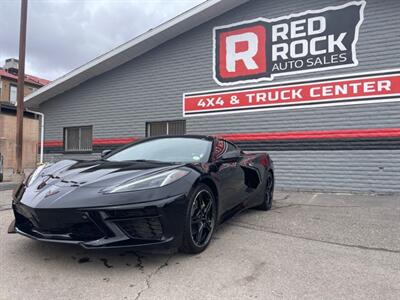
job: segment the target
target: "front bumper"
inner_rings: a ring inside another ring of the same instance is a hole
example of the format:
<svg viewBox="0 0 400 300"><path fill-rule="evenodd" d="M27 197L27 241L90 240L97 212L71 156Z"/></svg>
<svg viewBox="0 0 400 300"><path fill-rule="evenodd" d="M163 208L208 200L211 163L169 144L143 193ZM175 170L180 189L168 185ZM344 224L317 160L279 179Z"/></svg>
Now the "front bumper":
<svg viewBox="0 0 400 300"><path fill-rule="evenodd" d="M135 204L90 208L42 209L32 208L17 201L13 201L13 209L15 217L15 223L14 228L15 232L36 240L59 243L76 244L88 249L132 247L138 247L142 248L159 246L165 248L177 247L181 244L187 201L185 194L154 201Z"/></svg>

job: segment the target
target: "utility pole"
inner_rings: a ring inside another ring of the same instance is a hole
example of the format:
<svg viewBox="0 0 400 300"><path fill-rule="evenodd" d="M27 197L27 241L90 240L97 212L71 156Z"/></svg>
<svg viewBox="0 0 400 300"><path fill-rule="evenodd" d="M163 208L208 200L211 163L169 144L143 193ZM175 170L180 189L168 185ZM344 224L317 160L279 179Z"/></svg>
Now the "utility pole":
<svg viewBox="0 0 400 300"><path fill-rule="evenodd" d="M17 171L18 175L23 173L22 157L23 159L23 131L24 97L24 90L25 68L26 37L27 17L27 10L28 0L21 0L21 13L20 26L19 49L19 59L18 76L17 99L17 114L16 151Z"/></svg>

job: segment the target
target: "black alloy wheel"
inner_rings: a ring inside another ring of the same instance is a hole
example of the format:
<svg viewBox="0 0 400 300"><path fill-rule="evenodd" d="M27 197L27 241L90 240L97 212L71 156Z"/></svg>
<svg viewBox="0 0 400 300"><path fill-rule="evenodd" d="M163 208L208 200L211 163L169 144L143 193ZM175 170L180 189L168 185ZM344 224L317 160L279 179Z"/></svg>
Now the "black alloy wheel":
<svg viewBox="0 0 400 300"><path fill-rule="evenodd" d="M183 243L180 249L182 252L195 254L194 253L201 253L209 244L215 228L216 226L216 217L217 213L215 197L210 189L207 185L201 184L193 191L188 209L187 216L186 225L184 234Z"/></svg>
<svg viewBox="0 0 400 300"><path fill-rule="evenodd" d="M266 175L265 183L265 187L263 203L259 206L258 207L259 209L267 211L271 209L272 207L273 196L274 186L274 178L272 173L270 172L269 171Z"/></svg>

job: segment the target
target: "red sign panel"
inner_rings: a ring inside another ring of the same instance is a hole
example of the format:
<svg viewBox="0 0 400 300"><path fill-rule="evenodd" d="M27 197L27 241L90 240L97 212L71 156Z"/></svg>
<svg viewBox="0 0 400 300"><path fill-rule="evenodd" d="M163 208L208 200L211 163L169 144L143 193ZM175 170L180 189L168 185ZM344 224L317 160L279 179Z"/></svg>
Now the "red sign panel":
<svg viewBox="0 0 400 300"><path fill-rule="evenodd" d="M259 87L238 89L185 94L183 100L184 116L212 113L216 113L260 109L283 109L308 106L312 105L317 106L325 106L342 105L356 102L371 103L388 99L391 101L400 101L400 71L383 74L367 75L357 77L353 76L340 79L335 78L323 79L317 81L301 82L291 82Z"/></svg>
<svg viewBox="0 0 400 300"><path fill-rule="evenodd" d="M220 76L226 79L259 74L263 74L267 71L266 46L266 31L265 27L259 25L250 27L242 28L220 34L220 41L221 45L218 52Z"/></svg>

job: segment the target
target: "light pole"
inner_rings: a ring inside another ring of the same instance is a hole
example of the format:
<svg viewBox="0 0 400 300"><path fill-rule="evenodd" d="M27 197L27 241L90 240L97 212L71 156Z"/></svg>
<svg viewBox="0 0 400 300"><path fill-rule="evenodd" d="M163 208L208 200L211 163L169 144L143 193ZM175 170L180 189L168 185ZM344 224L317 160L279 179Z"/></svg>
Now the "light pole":
<svg viewBox="0 0 400 300"><path fill-rule="evenodd" d="M20 25L19 48L19 59L18 76L17 99L17 123L16 130L16 151L17 173L22 175L23 171L23 166L22 162L23 156L23 131L24 97L24 89L25 67L26 36L27 18L27 10L28 0L21 0L21 14Z"/></svg>

